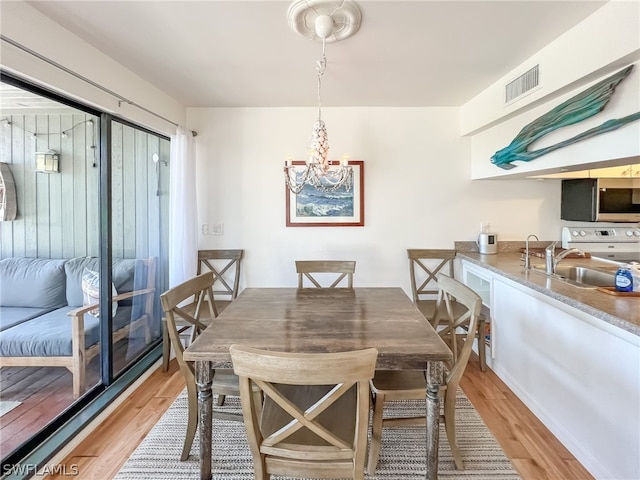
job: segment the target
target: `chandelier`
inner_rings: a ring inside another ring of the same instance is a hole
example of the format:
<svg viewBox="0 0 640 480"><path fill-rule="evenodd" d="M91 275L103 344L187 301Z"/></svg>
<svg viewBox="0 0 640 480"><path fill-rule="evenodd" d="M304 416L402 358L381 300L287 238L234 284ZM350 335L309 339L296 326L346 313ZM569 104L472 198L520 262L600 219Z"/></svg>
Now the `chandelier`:
<svg viewBox="0 0 640 480"><path fill-rule="evenodd" d="M300 34L314 38L319 38L322 42L322 58L316 62L318 118L313 125L308 159L304 162L292 162L290 158L286 161L284 169L285 183L289 190L297 196L307 184L319 191L330 192L343 188L348 191L352 189L353 175L353 169L349 165L346 155L339 161L329 161L328 156L329 147L327 129L321 114L321 95L322 77L325 73L327 64L326 53L326 43L344 38L355 32L359 26L360 15L359 11L353 2L345 3L340 7L336 9L334 4L325 3L321 0L306 0L294 2L289 10L290 25ZM313 32L308 27L310 15L315 15ZM331 6L332 10L329 14L322 14L323 8ZM338 21L334 21L334 15Z"/></svg>

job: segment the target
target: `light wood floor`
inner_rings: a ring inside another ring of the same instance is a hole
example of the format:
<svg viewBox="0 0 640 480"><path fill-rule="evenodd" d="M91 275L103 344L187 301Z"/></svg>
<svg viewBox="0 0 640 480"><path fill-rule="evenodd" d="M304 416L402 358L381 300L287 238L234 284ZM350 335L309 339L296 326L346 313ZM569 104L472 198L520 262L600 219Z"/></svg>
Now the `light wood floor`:
<svg viewBox="0 0 640 480"><path fill-rule="evenodd" d="M517 398L492 371L480 372L476 356L470 360L460 385L524 480L587 480L593 478ZM82 442L64 462L69 472L72 465L77 465L79 478L101 480L112 478L183 388L184 382L174 359L168 373L158 370L103 423ZM49 480L59 477L48 476Z"/></svg>

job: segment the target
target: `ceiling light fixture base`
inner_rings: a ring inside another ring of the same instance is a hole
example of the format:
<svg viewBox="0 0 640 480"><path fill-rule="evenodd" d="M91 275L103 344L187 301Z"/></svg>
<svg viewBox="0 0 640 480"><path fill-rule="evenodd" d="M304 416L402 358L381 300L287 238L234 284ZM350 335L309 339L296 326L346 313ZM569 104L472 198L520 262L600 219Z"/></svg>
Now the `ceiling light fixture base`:
<svg viewBox="0 0 640 480"><path fill-rule="evenodd" d="M329 43L342 40L351 36L359 30L361 22L361 13L359 7L352 1L302 0L296 0L290 6L287 13L289 25L296 33L311 39L319 41L325 40Z"/></svg>

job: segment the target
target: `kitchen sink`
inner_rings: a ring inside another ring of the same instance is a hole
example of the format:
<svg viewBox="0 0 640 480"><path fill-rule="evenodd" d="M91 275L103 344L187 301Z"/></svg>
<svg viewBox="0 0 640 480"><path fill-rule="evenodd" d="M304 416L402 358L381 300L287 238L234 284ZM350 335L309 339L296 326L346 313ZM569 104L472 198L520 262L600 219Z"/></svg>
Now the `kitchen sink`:
<svg viewBox="0 0 640 480"><path fill-rule="evenodd" d="M545 265L537 265L531 266L534 270L554 278L561 280L578 287L585 288L594 288L614 285L614 278L615 274L612 272L584 267L583 266L567 265L562 264L557 266L554 274L546 274L545 269Z"/></svg>

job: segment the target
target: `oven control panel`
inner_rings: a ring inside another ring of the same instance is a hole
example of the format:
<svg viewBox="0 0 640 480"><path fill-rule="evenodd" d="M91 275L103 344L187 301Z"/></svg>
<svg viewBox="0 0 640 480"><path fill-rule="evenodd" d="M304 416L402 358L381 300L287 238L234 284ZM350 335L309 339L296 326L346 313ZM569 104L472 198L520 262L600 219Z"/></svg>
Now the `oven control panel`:
<svg viewBox="0 0 640 480"><path fill-rule="evenodd" d="M563 227L562 232L562 239L563 247L566 248L568 243L624 243L636 243L640 242L640 227L634 225L623 227L593 227L591 226Z"/></svg>
<svg viewBox="0 0 640 480"><path fill-rule="evenodd" d="M589 253L594 257L620 262L640 261L640 226L636 224L622 224L618 226L584 226L562 227L562 248L576 248Z"/></svg>

